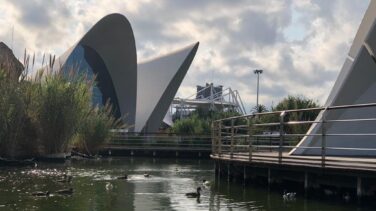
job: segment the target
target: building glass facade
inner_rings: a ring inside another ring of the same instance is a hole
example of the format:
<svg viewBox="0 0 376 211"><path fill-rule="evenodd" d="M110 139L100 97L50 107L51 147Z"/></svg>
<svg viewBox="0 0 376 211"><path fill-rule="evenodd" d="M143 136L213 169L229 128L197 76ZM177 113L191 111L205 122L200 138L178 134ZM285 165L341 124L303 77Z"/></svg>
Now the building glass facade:
<svg viewBox="0 0 376 211"><path fill-rule="evenodd" d="M113 87L112 80L102 59L94 50L86 46L78 45L72 52L68 58L64 66L63 71L67 74L74 68L75 71L79 71L74 74L82 75L86 75L90 81L95 78L95 83L93 87L92 94L92 101L93 105L98 106L103 106L108 100L113 105L114 111L115 116L120 117L120 112L115 91Z"/></svg>

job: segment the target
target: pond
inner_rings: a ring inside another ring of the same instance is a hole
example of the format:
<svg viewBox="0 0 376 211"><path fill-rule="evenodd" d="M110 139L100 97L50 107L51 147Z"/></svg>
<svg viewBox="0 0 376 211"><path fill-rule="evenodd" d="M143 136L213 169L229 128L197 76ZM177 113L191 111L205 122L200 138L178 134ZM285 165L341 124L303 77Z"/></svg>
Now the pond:
<svg viewBox="0 0 376 211"><path fill-rule="evenodd" d="M280 192L258 187L248 187L244 188L241 184L229 183L225 180L215 181L214 168L214 162L209 160L171 159L135 158L106 158L98 160L70 161L63 164L39 163L37 167L19 168L0 168L0 210L52 210L56 211L63 210L139 210L143 211L150 210L369 210L365 208L360 208L353 204L305 199L298 195L296 200L284 201ZM200 200L185 197L186 192L194 192L198 186L202 187ZM73 194L61 195L55 193L59 190L73 187ZM64 174L71 175L73 179L71 182L62 183L57 181L62 179ZM50 191L50 196L32 196L35 191ZM127 180L120 180L116 178L125 174L129 175ZM206 186L202 184L204 178L212 183ZM143 175L149 174L150 178Z"/></svg>

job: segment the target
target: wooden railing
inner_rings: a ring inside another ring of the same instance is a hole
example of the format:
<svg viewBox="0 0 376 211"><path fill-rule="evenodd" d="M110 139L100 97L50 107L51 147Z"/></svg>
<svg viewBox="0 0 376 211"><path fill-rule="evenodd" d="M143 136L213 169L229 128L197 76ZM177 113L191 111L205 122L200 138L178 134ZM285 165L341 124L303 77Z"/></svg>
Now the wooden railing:
<svg viewBox="0 0 376 211"><path fill-rule="evenodd" d="M212 123L212 157L220 159L236 160L251 162L262 162L278 164L282 164L305 165L317 167L351 168L362 169L372 169L376 171L376 157L366 157L332 156L327 155L327 150L360 151L376 151L376 148L340 147L327 146L327 138L335 136L348 137L371 136L376 136L376 133L327 133L327 123L351 123L355 124L359 122L376 121L376 113L367 118L339 119L327 119L327 115L329 111L345 109L356 109L373 107L376 108L376 103L370 103L368 104L347 105L316 108L257 113L249 115L231 117L217 120ZM299 146L297 144L303 137L316 136L320 141L322 146ZM302 149L306 150L313 149L320 151L320 155L304 156L291 156L288 152L294 149ZM309 133L305 130L301 129L299 133L291 133L292 128L297 127L308 129L314 123L320 129ZM288 118L295 114L303 114L311 114L311 120L292 120ZM321 114L320 120L312 120L312 113ZM273 131L267 134L266 131ZM265 121L268 119L273 121Z"/></svg>

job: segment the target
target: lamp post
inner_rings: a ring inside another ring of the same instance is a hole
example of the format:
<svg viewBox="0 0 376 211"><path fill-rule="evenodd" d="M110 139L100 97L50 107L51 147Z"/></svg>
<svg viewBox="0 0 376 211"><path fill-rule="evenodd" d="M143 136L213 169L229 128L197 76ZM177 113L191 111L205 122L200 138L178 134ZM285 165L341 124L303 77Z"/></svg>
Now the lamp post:
<svg viewBox="0 0 376 211"><path fill-rule="evenodd" d="M258 101L259 97L259 75L263 73L263 70L259 69L260 70L255 69L257 70L254 70L254 74L257 74L257 97L256 104L256 108L259 109L259 99Z"/></svg>

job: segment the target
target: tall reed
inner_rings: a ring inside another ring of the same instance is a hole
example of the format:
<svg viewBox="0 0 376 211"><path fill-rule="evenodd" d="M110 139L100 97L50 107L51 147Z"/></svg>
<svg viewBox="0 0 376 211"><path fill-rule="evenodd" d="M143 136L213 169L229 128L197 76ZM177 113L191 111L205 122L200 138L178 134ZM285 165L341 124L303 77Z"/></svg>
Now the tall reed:
<svg viewBox="0 0 376 211"><path fill-rule="evenodd" d="M31 76L28 71L34 67L35 56L33 58L30 66L30 57L26 55L26 50L24 62L25 68L18 81L12 79L7 74L10 70L0 71L0 156L13 158L62 153L68 152L74 137L77 145L84 146L84 150L90 154L97 152L99 147L108 140L111 136L110 130L123 127L120 120L115 118L112 114L112 106L108 103L102 107L93 107L92 102L92 92L95 85L95 77L89 77L85 74L77 74L87 71L81 71L78 66L73 66L68 69L61 66L56 68L55 61L55 57L50 56L47 65L42 67L37 73Z"/></svg>
<svg viewBox="0 0 376 211"><path fill-rule="evenodd" d="M125 128L125 126L121 119L118 119L113 116L113 110L111 105L108 101L103 107L95 106L97 107L92 108L82 120L82 124L79 126L79 130L76 137L74 144L80 151L86 153L90 155L94 155L98 153L99 149L110 140L112 136L111 129Z"/></svg>
<svg viewBox="0 0 376 211"><path fill-rule="evenodd" d="M22 84L8 77L7 72L9 71L0 70L0 156L8 157L12 158L22 156L34 155L37 149L37 145L34 145L37 139L32 120L28 114L31 102L28 98L29 85L25 83Z"/></svg>

